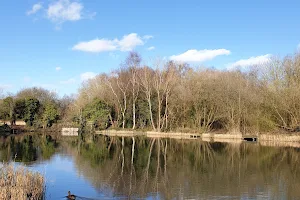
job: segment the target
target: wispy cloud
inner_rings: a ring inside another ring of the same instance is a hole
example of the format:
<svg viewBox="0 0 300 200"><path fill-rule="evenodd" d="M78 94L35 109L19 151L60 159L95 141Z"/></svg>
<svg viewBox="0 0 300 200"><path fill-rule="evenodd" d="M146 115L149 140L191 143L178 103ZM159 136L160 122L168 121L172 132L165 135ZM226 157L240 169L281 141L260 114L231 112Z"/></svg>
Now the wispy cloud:
<svg viewBox="0 0 300 200"><path fill-rule="evenodd" d="M153 38L153 36L151 35L145 35L144 34L143 39L148 40Z"/></svg>
<svg viewBox="0 0 300 200"><path fill-rule="evenodd" d="M148 46L147 50L151 51L155 49L155 47L153 46L149 47Z"/></svg>
<svg viewBox="0 0 300 200"><path fill-rule="evenodd" d="M235 62L227 65L227 69L230 70L232 70L238 68L245 68L247 67L261 65L266 63L269 62L272 55L270 54L265 54L267 55L262 55L254 57L251 57L247 59L242 59Z"/></svg>
<svg viewBox="0 0 300 200"><path fill-rule="evenodd" d="M70 79L62 81L60 81L60 84L72 84L76 82L76 79L74 78L70 78Z"/></svg>
<svg viewBox="0 0 300 200"><path fill-rule="evenodd" d="M83 73L78 76L70 78L66 80L60 81L59 83L64 85L68 85L78 83L86 81L95 77L97 74L93 72L85 72Z"/></svg>
<svg viewBox="0 0 300 200"><path fill-rule="evenodd" d="M37 3L33 5L30 11L29 9L26 13L27 15L31 15L36 13L43 8L42 3Z"/></svg>
<svg viewBox="0 0 300 200"><path fill-rule="evenodd" d="M4 90L11 89L13 86L14 85L8 84L0 84L0 90Z"/></svg>
<svg viewBox="0 0 300 200"><path fill-rule="evenodd" d="M97 74L93 72L84 72L86 73L82 73L80 76L81 81L86 81L95 77Z"/></svg>
<svg viewBox="0 0 300 200"><path fill-rule="evenodd" d="M119 57L119 55L115 53L111 52L110 51L109 56L115 59L118 59Z"/></svg>
<svg viewBox="0 0 300 200"><path fill-rule="evenodd" d="M110 40L105 38L99 39L95 39L90 41L80 42L77 44L73 46L72 50L82 51L86 52L97 53L109 51L117 51L115 50L124 51L130 51L136 47L137 46L139 46L144 45L145 41L144 37L140 37L137 33L131 33L123 36L122 39L114 39Z"/></svg>
<svg viewBox="0 0 300 200"><path fill-rule="evenodd" d="M75 1L73 2L69 0L59 0L49 5L47 11L47 17L52 21L58 23L62 23L66 21L77 21L81 19L82 19L82 11L84 7L83 6L81 3Z"/></svg>
<svg viewBox="0 0 300 200"><path fill-rule="evenodd" d="M225 49L218 49L210 50L206 49L202 50L191 49L181 54L177 55L170 56L171 61L172 60L186 62L202 62L213 59L214 58L221 55L229 55L231 52L229 50Z"/></svg>
<svg viewBox="0 0 300 200"><path fill-rule="evenodd" d="M55 70L57 71L59 71L63 68L59 67L56 67Z"/></svg>
<svg viewBox="0 0 300 200"><path fill-rule="evenodd" d="M41 3L34 4L31 10L27 11L27 15L31 15L36 13L40 10L42 9L45 14L46 18L48 19L55 24L57 29L61 28L61 27L64 22L71 21L77 21L83 19L93 19L96 14L96 12L91 13L85 12L84 11L84 4L77 0L56 0L49 3L43 10L43 7Z"/></svg>

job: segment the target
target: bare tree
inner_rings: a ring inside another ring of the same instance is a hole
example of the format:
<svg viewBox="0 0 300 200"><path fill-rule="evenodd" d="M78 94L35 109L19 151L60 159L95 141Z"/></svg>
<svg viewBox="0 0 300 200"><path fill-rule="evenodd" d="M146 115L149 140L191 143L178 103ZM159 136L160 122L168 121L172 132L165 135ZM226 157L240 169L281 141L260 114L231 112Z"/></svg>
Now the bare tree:
<svg viewBox="0 0 300 200"><path fill-rule="evenodd" d="M119 110L121 114L122 118L122 128L124 129L125 127L127 106L128 102L127 103L128 95L128 89L130 81L129 80L129 76L127 72L121 68L120 70L114 72L112 76L112 77L106 79L105 83L106 83L115 97L116 101L118 102Z"/></svg>
<svg viewBox="0 0 300 200"><path fill-rule="evenodd" d="M152 82L154 75L154 74L153 70L146 66L144 66L140 72L139 75L139 80L141 84L142 88L142 90L144 93L146 97L148 103L150 119L153 130L156 130L155 124L154 124L152 106Z"/></svg>
<svg viewBox="0 0 300 200"><path fill-rule="evenodd" d="M140 89L137 74L139 66L140 68L141 59L140 55L136 52L132 51L133 52L130 52L127 58L125 63L130 73L130 77L132 101L132 120L133 122L132 129L135 129L136 127L136 103Z"/></svg>

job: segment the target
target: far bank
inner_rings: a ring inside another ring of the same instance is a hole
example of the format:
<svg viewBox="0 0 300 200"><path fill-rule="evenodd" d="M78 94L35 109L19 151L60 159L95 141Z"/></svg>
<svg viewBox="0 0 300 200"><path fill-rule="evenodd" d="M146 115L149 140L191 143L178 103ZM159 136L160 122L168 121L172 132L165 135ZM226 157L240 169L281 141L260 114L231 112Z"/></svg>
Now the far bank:
<svg viewBox="0 0 300 200"><path fill-rule="evenodd" d="M152 138L156 137L161 138L186 139L201 139L204 141L211 141L220 142L228 140L232 141L233 140L259 141L269 141L292 142L300 142L300 134L296 132L294 133L267 133L245 134L235 132L221 133L198 133L176 132L162 132L150 131L128 130L103 130L101 131L95 131L95 134L98 134L108 136L121 136L128 137L139 136L143 136Z"/></svg>

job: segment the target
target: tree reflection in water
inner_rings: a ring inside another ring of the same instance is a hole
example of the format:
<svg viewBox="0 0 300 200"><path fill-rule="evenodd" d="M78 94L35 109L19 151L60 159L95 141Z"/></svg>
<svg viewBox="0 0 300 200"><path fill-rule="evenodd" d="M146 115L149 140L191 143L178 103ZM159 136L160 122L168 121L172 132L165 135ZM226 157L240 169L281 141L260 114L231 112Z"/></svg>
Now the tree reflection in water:
<svg viewBox="0 0 300 200"><path fill-rule="evenodd" d="M74 165L81 176L88 181L100 192L112 197L140 198L151 197L165 199L182 199L186 198L203 199L223 198L232 199L297 199L300 195L300 175L299 171L300 157L300 149L288 147L270 147L257 144L241 143L211 143L198 140L180 140L156 138L130 137L110 137L96 136L86 141L79 138L68 138L58 139L53 136L33 134L35 135L21 135L0 139L0 157L4 162L14 159L19 162L31 163L42 160L49 160L55 153L62 154L67 153L73 157Z"/></svg>
<svg viewBox="0 0 300 200"><path fill-rule="evenodd" d="M80 144L81 147L73 148L76 165L81 174L86 178L100 191L112 196L125 196L131 198L153 196L165 199L180 198L195 198L204 199L225 196L240 199L240 197L281 199L283 197L288 199L300 195L300 191L296 188L300 186L299 167L299 148L269 147L244 143L211 143L198 140L191 141L155 138L147 139L140 137L96 137L94 142Z"/></svg>
<svg viewBox="0 0 300 200"><path fill-rule="evenodd" d="M55 138L54 140L51 135L45 135L33 134L35 135L27 134L22 135L10 136L6 138L1 138L0 143L0 153L1 151L0 157L2 161L8 161L13 160L17 162L30 163L39 160L48 160L55 154L55 149L58 145Z"/></svg>

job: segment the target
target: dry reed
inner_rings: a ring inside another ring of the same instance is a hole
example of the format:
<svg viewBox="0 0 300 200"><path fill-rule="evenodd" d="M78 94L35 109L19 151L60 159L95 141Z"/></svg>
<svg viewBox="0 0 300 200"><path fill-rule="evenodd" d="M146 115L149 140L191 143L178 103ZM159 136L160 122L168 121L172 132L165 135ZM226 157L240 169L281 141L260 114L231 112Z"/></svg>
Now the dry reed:
<svg viewBox="0 0 300 200"><path fill-rule="evenodd" d="M44 184L44 178L40 173L34 172L29 171L23 167L18 167L14 168L13 164L5 164L0 167L0 200L14 199L17 200L38 200L43 199L45 189Z"/></svg>

